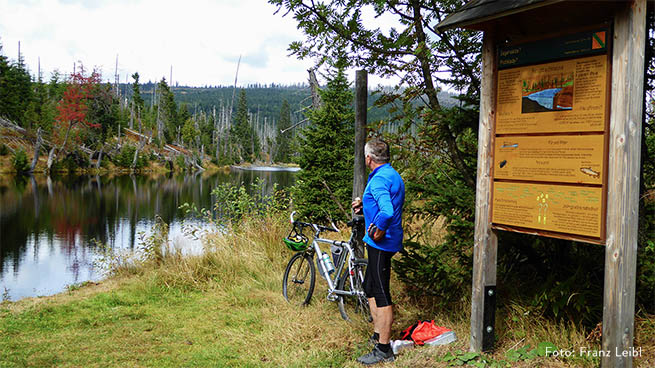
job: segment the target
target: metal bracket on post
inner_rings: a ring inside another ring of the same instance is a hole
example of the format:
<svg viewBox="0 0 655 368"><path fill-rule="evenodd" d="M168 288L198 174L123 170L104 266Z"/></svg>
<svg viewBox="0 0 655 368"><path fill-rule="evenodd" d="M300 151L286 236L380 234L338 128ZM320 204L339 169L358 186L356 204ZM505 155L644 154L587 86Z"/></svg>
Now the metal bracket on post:
<svg viewBox="0 0 655 368"><path fill-rule="evenodd" d="M483 327L482 347L482 351L487 352L494 350L495 334L495 322L496 300L496 285L490 285L484 287Z"/></svg>

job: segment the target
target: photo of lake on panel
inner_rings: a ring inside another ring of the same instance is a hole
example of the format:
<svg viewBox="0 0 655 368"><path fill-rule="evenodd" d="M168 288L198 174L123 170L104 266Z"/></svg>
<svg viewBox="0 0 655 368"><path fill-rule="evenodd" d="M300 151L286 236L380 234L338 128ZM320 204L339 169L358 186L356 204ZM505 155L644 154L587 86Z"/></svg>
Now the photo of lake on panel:
<svg viewBox="0 0 655 368"><path fill-rule="evenodd" d="M114 250L134 250L139 248L139 233L149 234L157 215L170 226L169 243L180 248L185 253L201 252L201 243L184 235L182 229L183 211L178 208L185 203L195 204L199 208L212 208L214 203L210 192L222 183L243 184L248 188L259 178L262 182L261 190L270 196L276 183L278 188L290 187L295 181L294 169L284 170L273 168L236 169L210 174L166 174L158 176L133 175L111 176L64 176L48 178L42 175L32 176L0 176L0 292L2 299L13 301L27 297L51 295L65 290L69 286L88 281L97 281L102 278L102 272L93 265L101 253L96 241Z"/></svg>

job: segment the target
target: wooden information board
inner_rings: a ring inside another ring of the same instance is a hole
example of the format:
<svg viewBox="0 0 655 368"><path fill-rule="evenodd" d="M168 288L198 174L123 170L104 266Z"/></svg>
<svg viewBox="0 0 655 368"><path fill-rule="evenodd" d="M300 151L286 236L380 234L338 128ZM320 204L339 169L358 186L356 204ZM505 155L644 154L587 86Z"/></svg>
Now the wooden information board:
<svg viewBox="0 0 655 368"><path fill-rule="evenodd" d="M596 56L552 63L501 70L498 74L498 95L496 127L496 134L525 133L588 132L601 132L605 130L607 87L607 55Z"/></svg>
<svg viewBox="0 0 655 368"><path fill-rule="evenodd" d="M494 184L493 199L493 210L492 223L518 226L528 228L575 234L597 238L601 237L602 188L561 185L530 184L509 182L498 182Z"/></svg>
<svg viewBox="0 0 655 368"><path fill-rule="evenodd" d="M501 47L498 51L499 66L497 71L495 136L494 143L491 221L496 228L521 232L537 232L542 235L562 237L603 244L605 235L605 210L606 192L608 107L610 68L607 52L608 30L595 30L519 45Z"/></svg>
<svg viewBox="0 0 655 368"><path fill-rule="evenodd" d="M494 150L494 179L524 180L573 183L602 184L604 135L565 135L563 136L508 136L496 139Z"/></svg>

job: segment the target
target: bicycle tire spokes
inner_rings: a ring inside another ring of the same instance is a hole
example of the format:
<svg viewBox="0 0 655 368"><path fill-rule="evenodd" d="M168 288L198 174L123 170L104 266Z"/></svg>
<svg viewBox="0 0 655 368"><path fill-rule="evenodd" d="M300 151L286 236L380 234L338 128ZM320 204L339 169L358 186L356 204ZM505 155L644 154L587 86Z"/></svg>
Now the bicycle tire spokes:
<svg viewBox="0 0 655 368"><path fill-rule="evenodd" d="M298 252L290 260L285 271L283 279L283 295L288 302L295 304L304 305L308 304L311 299L315 283L315 269L312 261L312 257L303 252Z"/></svg>

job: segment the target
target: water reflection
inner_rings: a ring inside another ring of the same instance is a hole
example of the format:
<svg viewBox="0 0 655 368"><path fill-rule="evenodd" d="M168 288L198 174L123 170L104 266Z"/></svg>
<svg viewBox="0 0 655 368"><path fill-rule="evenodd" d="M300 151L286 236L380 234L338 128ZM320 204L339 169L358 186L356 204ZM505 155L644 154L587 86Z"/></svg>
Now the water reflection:
<svg viewBox="0 0 655 368"><path fill-rule="evenodd" d="M288 187L295 179L295 173L280 171L272 172L260 171L232 170L213 174L141 176L131 175L116 176L0 177L0 293L12 300L29 296L48 295L62 291L68 285L101 277L92 265L98 253L93 238L115 249L133 249L139 244L138 233L149 231L157 214L170 225L170 238L172 243L193 245L191 240L182 238L181 220L183 215L178 207L184 203L195 203L198 207L213 208L212 189L222 183L244 184L248 189L254 180L260 178L264 181L263 194L271 194L275 182L280 187Z"/></svg>

